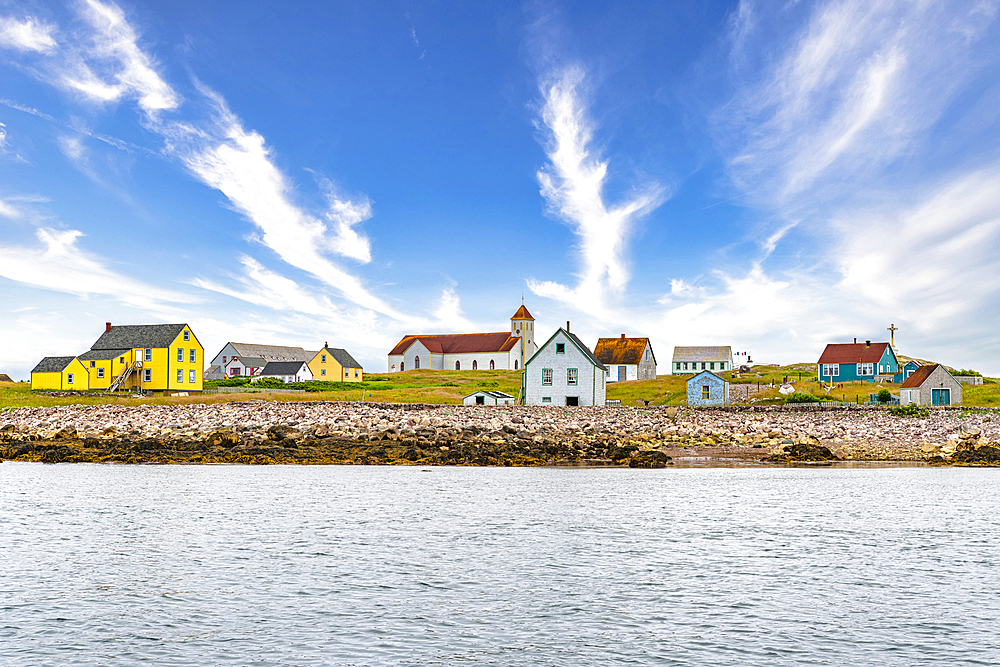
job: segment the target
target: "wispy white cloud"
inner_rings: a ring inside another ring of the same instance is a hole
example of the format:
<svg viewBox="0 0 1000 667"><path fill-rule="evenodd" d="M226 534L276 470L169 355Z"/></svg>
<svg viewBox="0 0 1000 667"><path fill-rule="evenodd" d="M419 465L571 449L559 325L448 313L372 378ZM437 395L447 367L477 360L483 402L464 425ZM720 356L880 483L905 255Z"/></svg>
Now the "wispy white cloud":
<svg viewBox="0 0 1000 667"><path fill-rule="evenodd" d="M110 296L127 305L148 310L177 310L176 306L167 305L193 302L191 295L165 289L133 279L121 273L109 269L103 259L78 247L78 239L84 234L77 230L59 230L51 228L41 228L36 231L39 244L32 246L0 244L0 277L48 290L81 296L102 295Z"/></svg>
<svg viewBox="0 0 1000 667"><path fill-rule="evenodd" d="M530 281L529 286L536 294L569 303L580 309L592 311L602 308L606 291L620 292L628 282L629 276L625 254L628 236L636 221L659 205L665 197L665 188L655 183L639 187L625 202L610 206L605 200L604 188L608 173L608 163L592 153L593 124L587 116L583 88L585 73L580 67L568 67L543 80L541 87L544 104L540 117L548 133L546 150L550 163L536 174L550 213L571 226L579 239L581 265L578 285L571 287L549 281Z"/></svg>
<svg viewBox="0 0 1000 667"><path fill-rule="evenodd" d="M21 217L21 213L14 207L2 199L0 199L0 216L12 219L16 219Z"/></svg>
<svg viewBox="0 0 1000 667"><path fill-rule="evenodd" d="M55 26L31 17L20 19L9 17L0 17L0 48L8 48L21 51L45 53L52 51L58 46L52 34L56 32Z"/></svg>

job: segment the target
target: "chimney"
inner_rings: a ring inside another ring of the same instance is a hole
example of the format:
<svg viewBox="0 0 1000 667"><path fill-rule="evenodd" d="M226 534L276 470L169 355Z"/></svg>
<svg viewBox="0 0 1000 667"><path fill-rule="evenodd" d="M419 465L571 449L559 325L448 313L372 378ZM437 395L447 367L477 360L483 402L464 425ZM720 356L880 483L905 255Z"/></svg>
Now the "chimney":
<svg viewBox="0 0 1000 667"><path fill-rule="evenodd" d="M857 344L857 339L855 336L854 340L854 344Z"/></svg>
<svg viewBox="0 0 1000 667"><path fill-rule="evenodd" d="M570 329L570 321L567 321L566 324L566 332L569 333Z"/></svg>
<svg viewBox="0 0 1000 667"><path fill-rule="evenodd" d="M626 337L624 333L621 334L621 339L625 339L625 337Z"/></svg>
<svg viewBox="0 0 1000 667"><path fill-rule="evenodd" d="M324 342L324 348L325 350L328 346L328 342Z"/></svg>
<svg viewBox="0 0 1000 667"><path fill-rule="evenodd" d="M870 347L871 343L870 339L865 341L865 346L866 348Z"/></svg>
<svg viewBox="0 0 1000 667"><path fill-rule="evenodd" d="M112 325L111 322L106 322L106 330L104 331L109 332L110 330Z"/></svg>

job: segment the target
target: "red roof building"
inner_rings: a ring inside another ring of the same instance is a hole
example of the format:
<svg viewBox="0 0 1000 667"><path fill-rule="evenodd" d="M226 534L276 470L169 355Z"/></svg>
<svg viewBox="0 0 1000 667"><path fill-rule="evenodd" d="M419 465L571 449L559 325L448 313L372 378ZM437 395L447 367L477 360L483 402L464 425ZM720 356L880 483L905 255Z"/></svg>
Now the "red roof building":
<svg viewBox="0 0 1000 667"><path fill-rule="evenodd" d="M852 381L875 381L876 376L895 375L898 371L898 361L892 346L887 342L873 343L868 340L864 343L838 344L828 344L818 361L819 381L834 383Z"/></svg>

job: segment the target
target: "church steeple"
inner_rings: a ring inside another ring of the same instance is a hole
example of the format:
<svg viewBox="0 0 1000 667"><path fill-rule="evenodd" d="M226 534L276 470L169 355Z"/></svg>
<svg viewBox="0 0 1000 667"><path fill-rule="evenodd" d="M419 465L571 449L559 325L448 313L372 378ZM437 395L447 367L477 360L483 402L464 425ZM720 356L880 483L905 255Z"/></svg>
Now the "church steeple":
<svg viewBox="0 0 1000 667"><path fill-rule="evenodd" d="M517 369L523 369L525 362L532 357L537 350L537 344L535 343L534 324L534 319L523 303L511 318L511 335L520 338L520 360L517 365Z"/></svg>

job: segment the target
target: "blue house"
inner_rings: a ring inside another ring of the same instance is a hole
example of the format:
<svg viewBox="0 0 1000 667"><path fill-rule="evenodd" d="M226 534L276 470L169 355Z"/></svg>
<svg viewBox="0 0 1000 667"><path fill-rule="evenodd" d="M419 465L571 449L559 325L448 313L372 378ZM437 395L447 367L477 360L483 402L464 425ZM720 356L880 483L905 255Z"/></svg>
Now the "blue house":
<svg viewBox="0 0 1000 667"><path fill-rule="evenodd" d="M818 362L818 374L820 382L837 383L855 381L874 382L878 379L893 380L884 376L894 376L899 373L898 360L889 342L873 343L867 340L865 343L841 344L828 344Z"/></svg>
<svg viewBox="0 0 1000 667"><path fill-rule="evenodd" d="M922 365L914 360L910 360L900 368L899 372L894 377L894 382L899 384L903 382L916 372Z"/></svg>
<svg viewBox="0 0 1000 667"><path fill-rule="evenodd" d="M722 406L728 404L729 390L729 382L723 378L710 371L703 371L687 379L687 402L689 406Z"/></svg>

